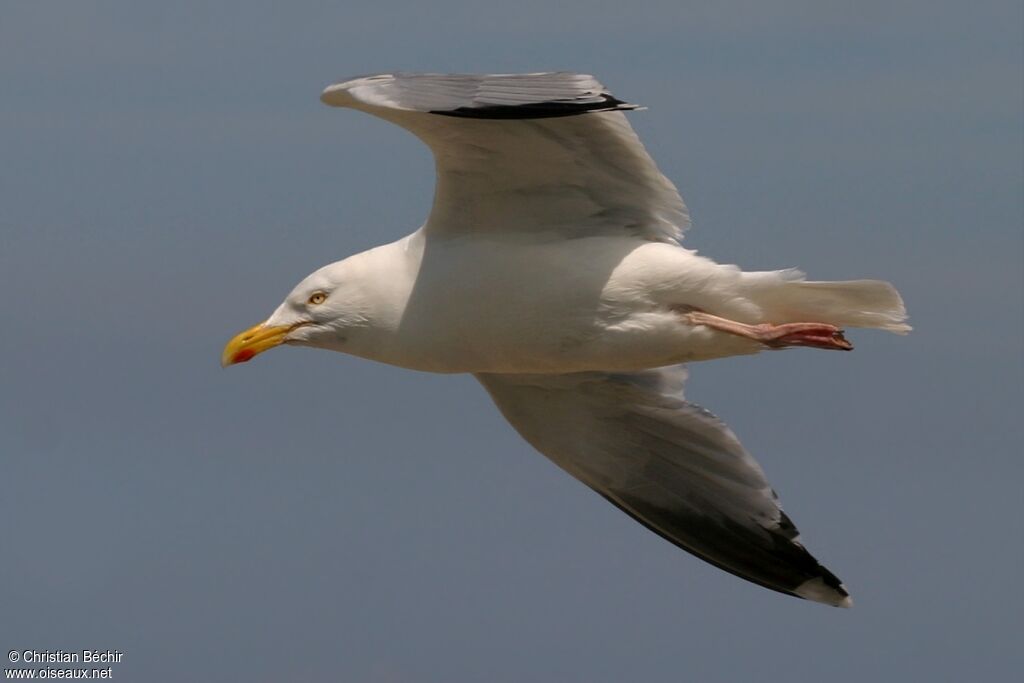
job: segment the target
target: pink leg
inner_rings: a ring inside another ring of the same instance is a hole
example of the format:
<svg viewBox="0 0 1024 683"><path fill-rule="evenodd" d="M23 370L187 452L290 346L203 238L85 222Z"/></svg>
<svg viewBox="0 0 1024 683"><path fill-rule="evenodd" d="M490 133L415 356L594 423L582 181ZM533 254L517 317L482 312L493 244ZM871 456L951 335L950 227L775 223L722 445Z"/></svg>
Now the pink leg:
<svg viewBox="0 0 1024 683"><path fill-rule="evenodd" d="M776 325L766 323L755 325L746 324L708 314L700 311L692 311L685 314L689 322L752 339L772 348L783 348L793 346L804 346L835 350L853 350L852 344L845 339L842 330L834 326L822 323L791 323Z"/></svg>

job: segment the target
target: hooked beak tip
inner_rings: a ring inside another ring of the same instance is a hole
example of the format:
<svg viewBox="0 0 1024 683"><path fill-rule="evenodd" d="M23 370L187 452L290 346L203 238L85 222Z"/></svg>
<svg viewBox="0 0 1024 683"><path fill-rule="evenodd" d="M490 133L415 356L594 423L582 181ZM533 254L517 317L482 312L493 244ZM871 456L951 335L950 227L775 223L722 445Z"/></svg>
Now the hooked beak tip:
<svg viewBox="0 0 1024 683"><path fill-rule="evenodd" d="M248 361L264 351L281 344L292 327L288 326L267 326L261 323L240 333L229 341L222 352L221 361L221 367L227 367Z"/></svg>

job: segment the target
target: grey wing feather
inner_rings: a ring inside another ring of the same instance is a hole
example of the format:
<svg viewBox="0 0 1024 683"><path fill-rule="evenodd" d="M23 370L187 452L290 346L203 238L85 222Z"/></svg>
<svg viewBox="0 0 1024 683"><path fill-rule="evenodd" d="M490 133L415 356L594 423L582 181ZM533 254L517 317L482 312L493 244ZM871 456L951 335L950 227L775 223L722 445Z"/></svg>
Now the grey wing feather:
<svg viewBox="0 0 1024 683"><path fill-rule="evenodd" d="M435 114L485 118L540 118L557 117L587 112L638 109L638 105L628 104L613 97L592 76L563 72L531 74L460 75L456 74L386 74L360 77L327 87L323 96L325 102L333 104L347 97L355 98L369 105Z"/></svg>
<svg viewBox="0 0 1024 683"><path fill-rule="evenodd" d="M638 108L615 97L590 75L560 73L469 75L383 74L352 79L327 87L320 98L328 105L358 109L398 124L420 137L434 152L437 174L436 200L426 227L433 235L488 231L500 233L556 232L565 238L598 234L633 234L650 240L678 241L689 222L687 210L675 187L659 171L621 111Z"/></svg>
<svg viewBox="0 0 1024 683"><path fill-rule="evenodd" d="M837 606L850 606L850 597L839 579L810 555L798 539L798 531L782 510L760 467L725 424L706 410L683 400L680 391L685 372L679 367L625 374L583 373L567 375L477 375L505 417L529 443L640 523L681 548L733 574L773 590Z"/></svg>

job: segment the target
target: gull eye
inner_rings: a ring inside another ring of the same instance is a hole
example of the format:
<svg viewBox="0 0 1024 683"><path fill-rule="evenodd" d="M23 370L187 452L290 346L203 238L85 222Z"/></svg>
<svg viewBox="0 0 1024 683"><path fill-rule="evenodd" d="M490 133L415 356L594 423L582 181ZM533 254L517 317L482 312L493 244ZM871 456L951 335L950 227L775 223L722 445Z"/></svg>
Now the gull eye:
<svg viewBox="0 0 1024 683"><path fill-rule="evenodd" d="M308 304L313 305L318 305L323 303L327 298L327 294L324 292L315 292L310 296L308 300Z"/></svg>

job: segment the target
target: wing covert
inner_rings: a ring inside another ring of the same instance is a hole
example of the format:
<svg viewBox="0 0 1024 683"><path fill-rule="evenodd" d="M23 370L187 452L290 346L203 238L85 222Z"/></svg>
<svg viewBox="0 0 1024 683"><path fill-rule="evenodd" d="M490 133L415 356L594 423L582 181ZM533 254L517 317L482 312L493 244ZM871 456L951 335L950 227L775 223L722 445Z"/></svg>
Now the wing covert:
<svg viewBox="0 0 1024 683"><path fill-rule="evenodd" d="M329 86L320 98L329 105L359 109L402 126L422 139L434 153L437 176L434 204L426 226L430 234L456 235L467 232L525 233L552 232L564 238L600 234L634 234L650 240L678 241L689 222L687 210L674 185L660 173L621 111L638 108L615 97L590 75L559 73L474 75L386 74L360 77Z"/></svg>

